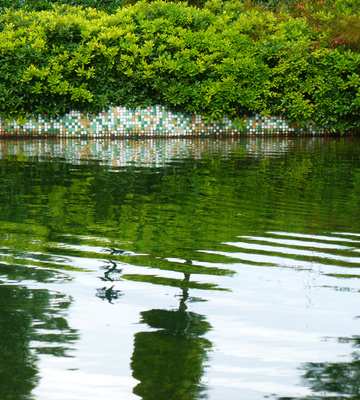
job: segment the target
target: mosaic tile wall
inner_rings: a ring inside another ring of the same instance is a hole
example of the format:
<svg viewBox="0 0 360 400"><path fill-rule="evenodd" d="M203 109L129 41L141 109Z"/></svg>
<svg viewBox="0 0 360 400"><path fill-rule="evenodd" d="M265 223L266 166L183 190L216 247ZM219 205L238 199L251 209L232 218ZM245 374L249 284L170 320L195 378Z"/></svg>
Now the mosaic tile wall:
<svg viewBox="0 0 360 400"><path fill-rule="evenodd" d="M316 129L315 125L300 127L279 117L272 117L266 118L257 114L252 117L244 117L244 129L236 129L232 120L225 118L218 123L208 122L200 115L192 115L179 112L172 112L160 106L150 108L131 110L121 107L113 107L108 110L96 115L88 116L76 111L72 111L61 118L48 118L40 115L35 119L30 120L23 125L19 125L16 121L8 122L1 118L1 136L15 136L19 135L38 136L79 137L113 137L160 136L202 136L248 134L305 134L323 134L324 130Z"/></svg>

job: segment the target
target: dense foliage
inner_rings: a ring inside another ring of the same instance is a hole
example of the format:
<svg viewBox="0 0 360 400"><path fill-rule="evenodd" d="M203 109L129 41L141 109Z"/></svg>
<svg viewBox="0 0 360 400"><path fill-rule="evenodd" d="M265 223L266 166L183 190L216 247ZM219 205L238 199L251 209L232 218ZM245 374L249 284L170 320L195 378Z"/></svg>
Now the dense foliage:
<svg viewBox="0 0 360 400"><path fill-rule="evenodd" d="M334 12L325 7L306 6L302 3L289 14L250 7L238 1L224 3L219 0L209 1L202 9L178 3L158 1L152 3L140 2L132 6L121 8L111 14L93 8L57 6L45 11L8 10L0 16L0 113L20 120L34 114L60 115L72 109L93 113L112 104L132 107L158 104L191 113L202 113L216 120L225 114L240 117L257 112L267 115L282 115L299 124L315 123L333 130L356 129L360 127L360 55L356 50L356 29L342 40L334 34L340 29L334 21ZM349 5L352 12L336 23L349 27L359 17Z"/></svg>
<svg viewBox="0 0 360 400"><path fill-rule="evenodd" d="M7 9L18 10L20 9L28 11L34 11L51 10L54 5L66 5L73 6L92 7L109 13L114 12L125 4L127 0L0 0L0 11L3 12L7 10Z"/></svg>
<svg viewBox="0 0 360 400"><path fill-rule="evenodd" d="M17 10L35 11L50 10L56 5L80 6L84 8L91 7L109 13L114 13L120 8L126 6L133 5L140 0L0 0L0 12L3 12L8 9ZM192 6L203 7L208 0L164 0L166 1L170 1L174 3L185 3ZM157 0L145 0L149 3Z"/></svg>

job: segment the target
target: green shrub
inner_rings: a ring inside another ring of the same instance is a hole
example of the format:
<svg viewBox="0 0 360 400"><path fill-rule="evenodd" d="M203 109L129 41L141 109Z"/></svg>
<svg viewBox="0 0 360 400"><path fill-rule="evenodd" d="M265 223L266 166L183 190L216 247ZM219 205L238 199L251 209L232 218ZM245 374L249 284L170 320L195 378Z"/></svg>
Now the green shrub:
<svg viewBox="0 0 360 400"><path fill-rule="evenodd" d="M113 13L117 11L117 9L126 6L130 6L135 4L140 0L0 0L0 12L4 12L7 9L19 10L20 9L27 11L44 11L53 9L54 5L80 6L84 8L92 7L100 11L104 11L108 13ZM203 7L207 0L167 0L176 3L186 3L189 5L201 8ZM150 3L156 0L146 0Z"/></svg>
<svg viewBox="0 0 360 400"><path fill-rule="evenodd" d="M116 12L118 8L123 6L125 0L0 0L0 12L6 11L6 9L10 9L17 10L21 9L25 11L38 11L51 10L55 5L81 6L85 8L90 7L96 8L96 9L110 13Z"/></svg>
<svg viewBox="0 0 360 400"><path fill-rule="evenodd" d="M9 10L0 17L0 114L13 118L22 118L37 114L60 115L73 109L91 113L113 105L121 105L131 108L158 104L174 109L194 113L201 113L215 120L227 115L240 117L259 111L265 115L280 114L299 124L314 122L331 129L359 128L360 86L360 55L337 44L332 47L327 30L310 28L307 18L281 18L273 12L249 8L237 1L224 3L216 0L206 4L203 9L169 2L139 3L110 14L92 8L57 6L52 10L35 12Z"/></svg>

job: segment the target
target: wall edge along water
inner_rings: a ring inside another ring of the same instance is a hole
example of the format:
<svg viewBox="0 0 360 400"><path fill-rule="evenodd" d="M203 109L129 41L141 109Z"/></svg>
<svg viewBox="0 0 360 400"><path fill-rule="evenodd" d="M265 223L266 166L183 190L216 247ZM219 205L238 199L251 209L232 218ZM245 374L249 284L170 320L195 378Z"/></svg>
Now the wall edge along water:
<svg viewBox="0 0 360 400"><path fill-rule="evenodd" d="M106 137L181 137L218 136L249 135L270 135L293 134L322 135L328 133L325 129L319 128L314 124L303 126L299 126L280 116L265 117L259 114L243 117L240 128L233 119L225 117L216 122L207 121L202 115L193 115L181 112L171 111L161 106L156 106L145 108L138 108L131 110L120 106L109 108L97 114L89 115L73 110L61 117L53 118L42 115L32 118L21 124L14 120L10 121L0 116L1 124L0 137L7 137L23 136L30 137L41 137L45 136L97 138Z"/></svg>

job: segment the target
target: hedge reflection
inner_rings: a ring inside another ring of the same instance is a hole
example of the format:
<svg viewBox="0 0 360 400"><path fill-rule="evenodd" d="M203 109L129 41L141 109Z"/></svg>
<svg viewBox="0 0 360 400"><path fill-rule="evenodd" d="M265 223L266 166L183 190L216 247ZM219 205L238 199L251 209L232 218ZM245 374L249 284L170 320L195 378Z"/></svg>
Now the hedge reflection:
<svg viewBox="0 0 360 400"><path fill-rule="evenodd" d="M358 350L360 347L360 336L355 336L348 338L338 338L339 343L351 343L356 350L352 354L352 361L346 362L305 363L301 369L304 371L303 382L312 389L314 393L320 393L310 397L312 399L351 399L355 400L360 398L360 353Z"/></svg>
<svg viewBox="0 0 360 400"><path fill-rule="evenodd" d="M53 237L62 232L95 235L116 239L121 231L121 239L135 242L133 250L141 250L146 247L149 252L159 248L159 243L163 243L163 248L172 248L173 255L192 259L192 249L199 244L206 246L210 241L219 243L230 236L239 235L250 230L268 229L270 221L273 228L296 231L308 229L312 218L316 228L321 230L334 228L335 221L338 226L353 223L346 218L351 214L354 221L360 214L358 195L360 188L360 169L358 141L347 143L340 140L327 146L319 144L305 150L299 141L294 141L290 150L281 157L264 155L254 156L249 154L240 146L234 150L234 154L223 159L221 152L203 156L202 160L184 159L179 164L170 164L162 168L145 168L128 166L115 173L92 160L75 166L60 159L39 163L36 159L23 156L9 156L0 161L0 220L16 223L31 221L44 229ZM308 206L308 219L304 220L303 215L295 212L291 206L300 202ZM233 219L240 211L242 218ZM183 245L178 252L179 242Z"/></svg>
<svg viewBox="0 0 360 400"><path fill-rule="evenodd" d="M202 337L212 327L202 315L193 312L187 311L188 289L182 289L182 295L178 309L174 310L154 309L141 313L141 321L157 331L139 332L135 336L131 366L134 378L141 382L134 388L133 392L144 400L156 400L198 399L206 397L204 392L205 386L200 382L204 372L204 363L207 359L207 353L211 348L211 342Z"/></svg>
<svg viewBox="0 0 360 400"><path fill-rule="evenodd" d="M20 285L0 285L0 399L5 400L18 400L31 398L31 392L39 380L37 362L38 354L50 354L57 357L68 356L71 348L71 343L78 338L77 332L70 328L64 316L64 312L71 303L66 296L39 289L30 289Z"/></svg>

